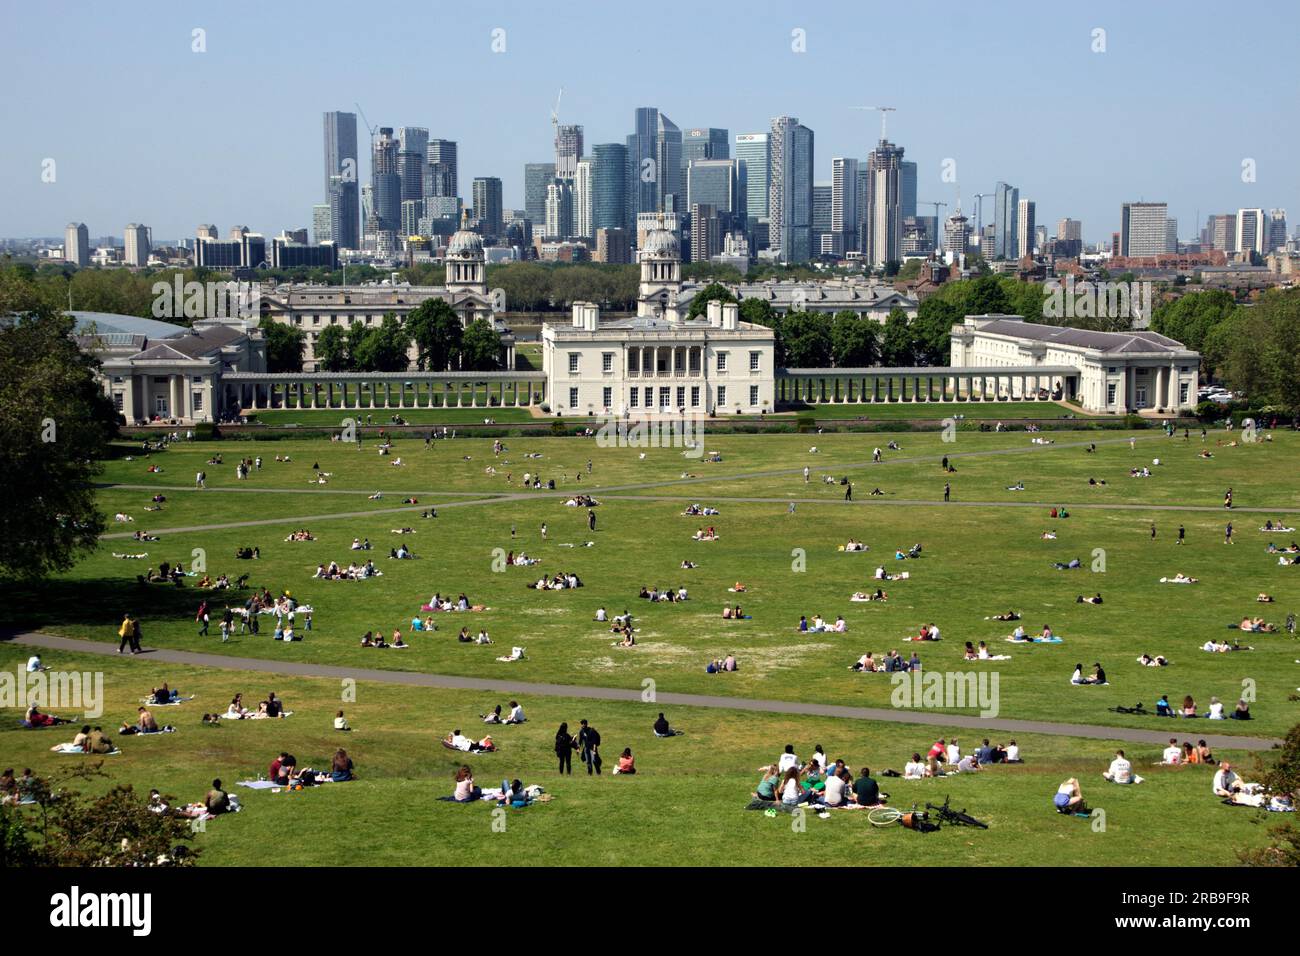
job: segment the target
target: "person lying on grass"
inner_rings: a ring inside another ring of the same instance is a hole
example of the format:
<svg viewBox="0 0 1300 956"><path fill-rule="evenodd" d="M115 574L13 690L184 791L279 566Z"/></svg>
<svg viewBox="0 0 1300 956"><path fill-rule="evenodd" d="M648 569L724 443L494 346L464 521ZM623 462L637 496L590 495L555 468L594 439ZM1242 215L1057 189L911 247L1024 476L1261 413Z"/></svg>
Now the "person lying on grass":
<svg viewBox="0 0 1300 956"><path fill-rule="evenodd" d="M1093 597L1087 597L1081 594L1077 596L1076 603L1084 603L1088 604L1099 605L1103 603L1103 599L1098 591Z"/></svg>
<svg viewBox="0 0 1300 956"><path fill-rule="evenodd" d="M1136 659L1139 664L1150 667L1158 667L1167 666L1169 662L1163 655L1157 655L1153 657L1149 654L1143 653L1140 657Z"/></svg>
<svg viewBox="0 0 1300 956"><path fill-rule="evenodd" d="M37 705L33 704L27 709L24 719L25 724L31 728L41 728L70 723L69 719L41 712Z"/></svg>
<svg viewBox="0 0 1300 956"><path fill-rule="evenodd" d="M443 738L443 743L453 749L473 753L491 752L496 749L489 735L480 741L475 741L464 736L458 728Z"/></svg>

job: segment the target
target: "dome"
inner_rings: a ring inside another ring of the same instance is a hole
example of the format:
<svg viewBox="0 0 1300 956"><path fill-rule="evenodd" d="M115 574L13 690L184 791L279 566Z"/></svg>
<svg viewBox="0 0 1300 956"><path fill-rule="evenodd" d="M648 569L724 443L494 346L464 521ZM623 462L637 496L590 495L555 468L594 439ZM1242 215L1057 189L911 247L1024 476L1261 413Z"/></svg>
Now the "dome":
<svg viewBox="0 0 1300 956"><path fill-rule="evenodd" d="M677 237L669 230L662 228L655 228L646 233L642 257L666 259L680 259L680 246Z"/></svg>
<svg viewBox="0 0 1300 956"><path fill-rule="evenodd" d="M481 235L466 229L462 229L454 233L449 241L446 253L447 258L471 258L482 259L484 255Z"/></svg>

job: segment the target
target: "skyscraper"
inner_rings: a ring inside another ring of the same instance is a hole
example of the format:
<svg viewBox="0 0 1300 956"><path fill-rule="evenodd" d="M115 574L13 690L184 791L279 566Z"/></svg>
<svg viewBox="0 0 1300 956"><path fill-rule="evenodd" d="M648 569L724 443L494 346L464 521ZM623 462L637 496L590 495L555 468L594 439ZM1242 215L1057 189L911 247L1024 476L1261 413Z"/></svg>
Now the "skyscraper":
<svg viewBox="0 0 1300 956"><path fill-rule="evenodd" d="M312 211L312 228L313 242L317 244L332 241L331 206L327 203L313 205Z"/></svg>
<svg viewBox="0 0 1300 956"><path fill-rule="evenodd" d="M130 222L125 228L124 237L124 263L129 266L147 266L151 248L149 227Z"/></svg>
<svg viewBox="0 0 1300 956"><path fill-rule="evenodd" d="M534 229L539 232L543 230L546 219L547 189L556 177L556 167L554 163L527 163L525 167L525 209L527 217L533 224Z"/></svg>
<svg viewBox="0 0 1300 956"><path fill-rule="evenodd" d="M685 200L682 187L682 137L680 129L656 107L636 108L634 116L634 132L627 137L628 162L627 177L628 222L635 222L639 212L679 211Z"/></svg>
<svg viewBox="0 0 1300 956"><path fill-rule="evenodd" d="M556 125L555 130L555 177L572 180L576 177L577 165L583 154L583 127L579 125Z"/></svg>
<svg viewBox="0 0 1300 956"><path fill-rule="evenodd" d="M401 127L398 131L398 169L401 180L401 197L403 201L423 198L424 172L427 161L427 154L429 139L429 129L416 127Z"/></svg>
<svg viewBox="0 0 1300 956"><path fill-rule="evenodd" d="M833 237L833 254L841 256L857 247L858 205L858 159L837 157L832 160L831 232Z"/></svg>
<svg viewBox="0 0 1300 956"><path fill-rule="evenodd" d="M481 229L486 236L499 237L503 231L503 205L502 182L498 177L476 177L472 184L472 200L475 218L479 220Z"/></svg>
<svg viewBox="0 0 1300 956"><path fill-rule="evenodd" d="M1018 219L1019 209L1019 189L1000 181L995 186L994 205L994 237L993 254L995 259L1014 259L1018 257L1019 247Z"/></svg>
<svg viewBox="0 0 1300 956"><path fill-rule="evenodd" d="M356 125L356 114L344 112L325 112L324 117L324 164L325 202L330 208L330 235L340 248L356 249L360 247L360 231L359 174Z"/></svg>
<svg viewBox="0 0 1300 956"><path fill-rule="evenodd" d="M682 168L685 173L691 161L707 159L730 159L728 130L719 128L695 128L682 131Z"/></svg>
<svg viewBox="0 0 1300 956"><path fill-rule="evenodd" d="M64 256L65 261L80 266L85 266L89 264L89 239L87 226L83 223L69 223L65 229Z"/></svg>
<svg viewBox="0 0 1300 956"><path fill-rule="evenodd" d="M1278 208L1269 210L1268 228L1266 234L1266 252L1272 252L1285 248L1287 241L1287 227L1286 210Z"/></svg>
<svg viewBox="0 0 1300 956"><path fill-rule="evenodd" d="M769 232L771 249L778 250L780 259L786 262L806 262L812 255L811 241L812 225L814 139L812 130L800 124L796 117L782 116L773 119L769 136L770 158L769 213Z"/></svg>
<svg viewBox="0 0 1300 956"><path fill-rule="evenodd" d="M879 267L901 259L902 219L902 172L904 149L882 138L867 157L863 252L872 267Z"/></svg>
<svg viewBox="0 0 1300 956"><path fill-rule="evenodd" d="M426 185L425 196L459 196L457 145L455 141L440 139L430 139L426 151L427 162ZM430 186L436 187L435 191L428 190Z"/></svg>
<svg viewBox="0 0 1300 956"><path fill-rule="evenodd" d="M1124 257L1136 257L1154 256L1167 252L1167 204L1155 202L1131 202L1122 204L1119 256Z"/></svg>
<svg viewBox="0 0 1300 956"><path fill-rule="evenodd" d="M1238 209L1236 220L1236 233L1237 241L1236 252L1264 254L1267 235L1266 217L1263 208Z"/></svg>
<svg viewBox="0 0 1300 956"><path fill-rule="evenodd" d="M626 146L620 143L597 144L593 148L592 227L598 234L600 229L621 229L625 239L630 233L627 217L627 180L628 152Z"/></svg>
<svg viewBox="0 0 1300 956"><path fill-rule="evenodd" d="M748 217L766 219L769 213L770 158L768 133L746 133L735 136L735 157L743 169L746 181L747 197L746 205Z"/></svg>
<svg viewBox="0 0 1300 956"><path fill-rule="evenodd" d="M548 239L566 239L572 237L574 233L573 206L573 188L571 180L556 178L547 186L543 238Z"/></svg>
<svg viewBox="0 0 1300 956"><path fill-rule="evenodd" d="M902 218L915 217L917 213L917 163L913 161L903 161L900 165L900 208Z"/></svg>
<svg viewBox="0 0 1300 956"><path fill-rule="evenodd" d="M1036 207L1034 201L1023 199L1018 201L1017 212L1017 224L1018 246L1016 252L1016 258L1022 258L1033 253L1036 234L1036 226L1035 219Z"/></svg>
<svg viewBox="0 0 1300 956"><path fill-rule="evenodd" d="M589 239L595 237L595 230L593 225L594 213L594 159L585 158L578 161L573 182L574 196L574 231L576 236Z"/></svg>
<svg viewBox="0 0 1300 956"><path fill-rule="evenodd" d="M1210 241L1213 249L1227 253L1235 252L1237 244L1236 235L1236 217L1232 215L1212 215L1210 222Z"/></svg>
<svg viewBox="0 0 1300 956"><path fill-rule="evenodd" d="M682 135L680 129L663 113L659 111L657 119L656 153L659 178L659 209L667 211L670 207L670 202L674 211L680 211L685 200L682 164Z"/></svg>
<svg viewBox="0 0 1300 956"><path fill-rule="evenodd" d="M959 209L954 215L948 218L945 224L943 243L944 252L950 254L950 259L955 260L967 252L970 234L969 221Z"/></svg>
<svg viewBox="0 0 1300 956"><path fill-rule="evenodd" d="M686 177L687 206L704 205L712 207L723 223L723 230L744 226L745 200L743 177L740 161L727 159L695 159L688 165Z"/></svg>
<svg viewBox="0 0 1300 956"><path fill-rule="evenodd" d="M381 128L373 146L372 164L373 214L378 217L378 231L396 233L400 226L400 206L402 199L401 178L397 161L398 145L391 128Z"/></svg>

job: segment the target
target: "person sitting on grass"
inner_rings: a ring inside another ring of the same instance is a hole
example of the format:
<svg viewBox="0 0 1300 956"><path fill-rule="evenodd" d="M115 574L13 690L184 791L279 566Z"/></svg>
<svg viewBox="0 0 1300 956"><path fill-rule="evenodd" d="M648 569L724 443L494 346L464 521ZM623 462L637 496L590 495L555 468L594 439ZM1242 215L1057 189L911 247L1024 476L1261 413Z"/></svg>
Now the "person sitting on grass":
<svg viewBox="0 0 1300 956"><path fill-rule="evenodd" d="M851 800L860 806L869 808L884 805L887 801L887 795L880 792L877 782L870 775L870 768L865 766L860 769L857 779L852 783Z"/></svg>
<svg viewBox="0 0 1300 956"><path fill-rule="evenodd" d="M656 737L664 738L681 735L682 731L672 728L666 718L664 713L660 712L653 726L653 731Z"/></svg>
<svg viewBox="0 0 1300 956"><path fill-rule="evenodd" d="M453 800L457 802L468 803L482 798L482 790L474 782L471 768L467 765L462 765L457 771L454 777L455 785Z"/></svg>
<svg viewBox="0 0 1300 956"><path fill-rule="evenodd" d="M753 799L769 802L777 802L777 787L781 778L775 765L770 765L762 768L762 776L755 790L752 794Z"/></svg>
<svg viewBox="0 0 1300 956"><path fill-rule="evenodd" d="M1214 795L1223 798L1231 798L1251 785L1243 782L1233 769L1231 764L1226 761L1220 765L1213 778L1212 785Z"/></svg>
<svg viewBox="0 0 1300 956"><path fill-rule="evenodd" d="M1140 778L1136 778L1132 773L1131 763L1126 759L1124 750L1118 750L1107 771L1102 772L1103 778L1113 783L1126 785L1140 782Z"/></svg>
<svg viewBox="0 0 1300 956"><path fill-rule="evenodd" d="M503 722L506 724L521 724L527 720L522 707L516 700L509 701L510 712Z"/></svg>
<svg viewBox="0 0 1300 956"><path fill-rule="evenodd" d="M621 755L618 757L617 764L613 771L614 774L636 774L635 762L630 748L625 748Z"/></svg>
<svg viewBox="0 0 1300 956"><path fill-rule="evenodd" d="M1245 699L1239 699L1234 709L1228 716L1230 719L1241 720L1248 720L1252 719L1249 709L1249 706Z"/></svg>
<svg viewBox="0 0 1300 956"><path fill-rule="evenodd" d="M922 761L919 752L914 752L911 759L905 766L903 775L905 779L923 779L931 775L926 762Z"/></svg>
<svg viewBox="0 0 1300 956"><path fill-rule="evenodd" d="M1186 695L1181 710L1181 715L1185 718L1197 718L1199 715L1194 699L1191 695Z"/></svg>
<svg viewBox="0 0 1300 956"><path fill-rule="evenodd" d="M334 729L337 731L346 732L352 730L345 717L343 710L338 710L334 719Z"/></svg>
<svg viewBox="0 0 1300 956"><path fill-rule="evenodd" d="M803 790L800 778L800 769L796 766L792 766L785 773L781 780L779 791L782 805L792 808L811 799L812 790Z"/></svg>
<svg viewBox="0 0 1300 956"><path fill-rule="evenodd" d="M206 812L210 815L215 816L230 811L230 800L228 795L222 788L222 781L218 778L212 781L212 789L205 795L204 804Z"/></svg>
<svg viewBox="0 0 1300 956"><path fill-rule="evenodd" d="M1078 780L1072 777L1067 780L1060 785L1053 801L1057 812L1063 814L1084 813L1086 809Z"/></svg>
<svg viewBox="0 0 1300 956"><path fill-rule="evenodd" d="M331 760L331 774L330 778L332 782L346 782L354 779L354 763L343 748L338 748Z"/></svg>
<svg viewBox="0 0 1300 956"><path fill-rule="evenodd" d="M1177 738L1170 738L1169 743L1163 752L1161 763L1164 765L1173 765L1175 766L1183 764L1183 748L1179 746Z"/></svg>

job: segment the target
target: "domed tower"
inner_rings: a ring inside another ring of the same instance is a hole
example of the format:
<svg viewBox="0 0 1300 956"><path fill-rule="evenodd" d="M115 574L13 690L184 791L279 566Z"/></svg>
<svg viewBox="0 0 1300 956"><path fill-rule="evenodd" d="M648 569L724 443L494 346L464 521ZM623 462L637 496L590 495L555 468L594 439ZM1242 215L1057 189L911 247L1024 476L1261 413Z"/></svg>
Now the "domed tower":
<svg viewBox="0 0 1300 956"><path fill-rule="evenodd" d="M682 285L680 268L681 258L679 239L668 229L661 213L657 226L647 232L640 253L641 274L640 278L637 315L676 321L679 317L677 305Z"/></svg>
<svg viewBox="0 0 1300 956"><path fill-rule="evenodd" d="M446 287L453 292L472 292L487 295L485 258L481 236L468 229L467 217L463 216L461 227L450 239L445 253Z"/></svg>

